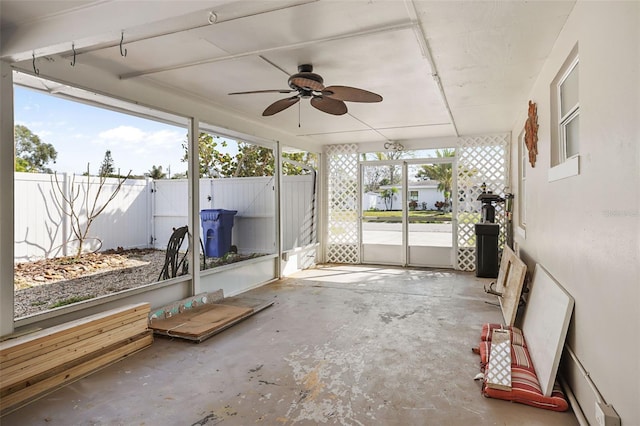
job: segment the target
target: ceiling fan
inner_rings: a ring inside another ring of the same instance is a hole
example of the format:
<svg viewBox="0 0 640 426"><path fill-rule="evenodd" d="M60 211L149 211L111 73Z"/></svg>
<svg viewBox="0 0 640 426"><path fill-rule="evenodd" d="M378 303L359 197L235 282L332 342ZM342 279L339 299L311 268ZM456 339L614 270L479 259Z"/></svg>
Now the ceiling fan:
<svg viewBox="0 0 640 426"><path fill-rule="evenodd" d="M348 110L344 101L369 103L380 102L383 98L378 94L365 90L347 86L331 86L325 87L321 76L312 72L314 67L309 64L298 65L298 73L291 76L288 80L288 84L291 89L280 89L239 92L228 93L231 95L265 93L287 93L298 92L293 96L278 100L267 107L263 112L262 116L271 116L299 102L301 98L310 99L311 105L319 110L332 115L344 115Z"/></svg>

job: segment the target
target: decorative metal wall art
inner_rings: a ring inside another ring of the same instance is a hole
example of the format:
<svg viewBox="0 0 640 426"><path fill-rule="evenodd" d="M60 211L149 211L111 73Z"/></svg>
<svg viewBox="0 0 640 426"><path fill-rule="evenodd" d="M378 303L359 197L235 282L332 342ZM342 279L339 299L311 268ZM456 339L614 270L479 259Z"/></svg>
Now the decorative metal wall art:
<svg viewBox="0 0 640 426"><path fill-rule="evenodd" d="M538 140L537 133L538 129L537 118L537 108L536 104L529 101L528 106L528 116L527 120L525 124L525 143L527 147L529 155L529 161L532 167L535 167L536 158L538 153L537 144Z"/></svg>

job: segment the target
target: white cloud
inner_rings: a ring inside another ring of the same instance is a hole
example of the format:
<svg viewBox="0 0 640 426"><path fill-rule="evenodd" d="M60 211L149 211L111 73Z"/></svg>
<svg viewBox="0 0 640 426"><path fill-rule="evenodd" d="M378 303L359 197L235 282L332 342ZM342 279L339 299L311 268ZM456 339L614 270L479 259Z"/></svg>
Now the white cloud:
<svg viewBox="0 0 640 426"><path fill-rule="evenodd" d="M143 142L145 137L145 132L133 126L121 126L99 133L98 136L100 142L116 145Z"/></svg>
<svg viewBox="0 0 640 426"><path fill-rule="evenodd" d="M158 149L173 148L180 146L183 136L180 132L169 130L163 130L148 132L142 130L136 127L130 126L121 126L104 131L98 134L98 141L103 144L118 146L128 146L135 145L137 149L144 149L146 148L154 150Z"/></svg>
<svg viewBox="0 0 640 426"><path fill-rule="evenodd" d="M35 111L39 111L40 109L40 105L36 103L32 103L32 104L25 105L22 109L24 111L29 111L27 112Z"/></svg>
<svg viewBox="0 0 640 426"><path fill-rule="evenodd" d="M113 157L117 166L124 170L132 170L136 173L142 173L148 171L153 164L165 166L169 164L179 165L182 154L182 143L185 138L184 132L180 130L164 129L146 131L135 126L122 125L99 133L93 141L103 147L112 150Z"/></svg>

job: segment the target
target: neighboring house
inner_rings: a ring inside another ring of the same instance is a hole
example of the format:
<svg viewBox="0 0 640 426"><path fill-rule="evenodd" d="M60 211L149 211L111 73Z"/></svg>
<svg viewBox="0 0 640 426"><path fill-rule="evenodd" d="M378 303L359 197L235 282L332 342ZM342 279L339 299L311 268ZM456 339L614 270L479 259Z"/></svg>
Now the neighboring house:
<svg viewBox="0 0 640 426"><path fill-rule="evenodd" d="M379 210L401 210L403 203L403 194L399 185L381 185L379 192L368 192L364 194L362 201L362 207L364 211L376 209ZM436 210L435 205L436 201L444 201L444 195L437 188L439 182L435 180L423 180L425 181L409 182L408 189L409 200L415 200L417 204L416 210ZM389 209L389 201L385 203L385 199L381 196L382 191L393 188L397 188L397 192L393 194L392 202Z"/></svg>

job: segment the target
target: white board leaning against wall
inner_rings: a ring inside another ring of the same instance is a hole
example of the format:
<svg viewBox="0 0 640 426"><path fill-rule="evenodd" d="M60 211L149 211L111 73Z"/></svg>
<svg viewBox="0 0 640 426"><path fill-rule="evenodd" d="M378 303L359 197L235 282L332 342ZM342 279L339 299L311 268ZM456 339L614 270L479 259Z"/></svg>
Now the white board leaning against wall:
<svg viewBox="0 0 640 426"><path fill-rule="evenodd" d="M536 264L528 299L522 329L542 392L546 396L551 396L566 336L574 305L574 299L540 264Z"/></svg>

